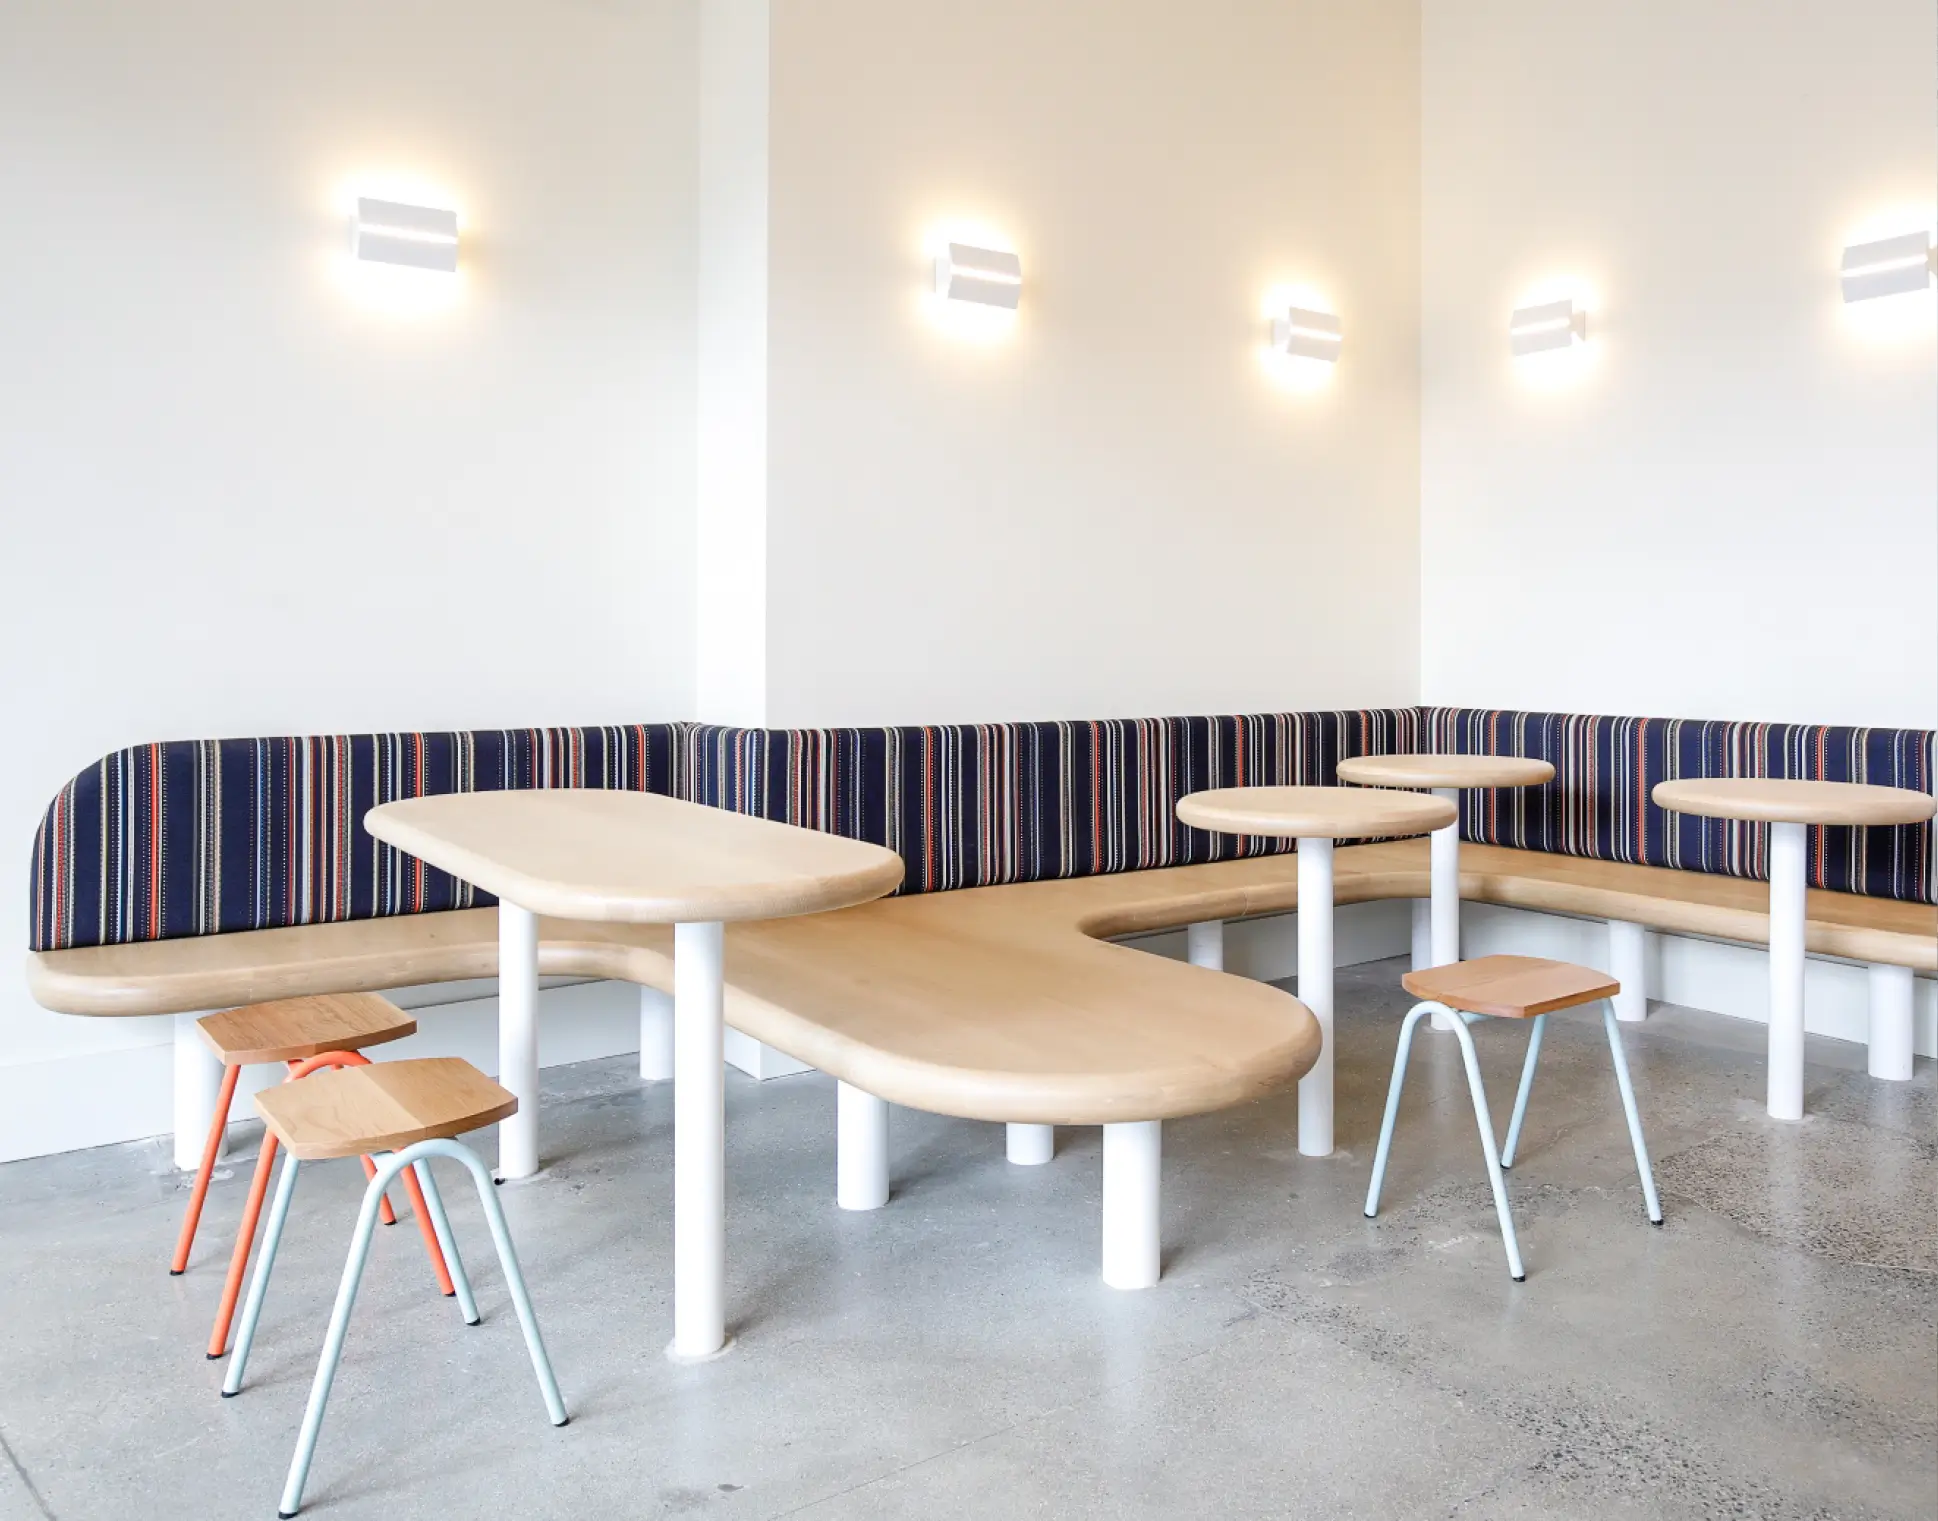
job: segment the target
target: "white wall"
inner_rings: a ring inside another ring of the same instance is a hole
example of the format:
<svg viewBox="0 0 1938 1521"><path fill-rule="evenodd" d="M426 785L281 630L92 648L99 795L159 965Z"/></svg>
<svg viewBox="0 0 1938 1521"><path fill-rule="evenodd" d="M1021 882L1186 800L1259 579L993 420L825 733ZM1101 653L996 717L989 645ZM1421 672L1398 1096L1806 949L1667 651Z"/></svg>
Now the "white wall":
<svg viewBox="0 0 1938 1521"><path fill-rule="evenodd" d="M772 724L964 721L1410 703L1417 693L1417 0L1176 3L1172 0L774 0L771 31L766 718ZM1014 243L1025 266L1022 308L1005 341L980 343L931 321L932 232L978 222ZM1344 318L1347 351L1326 391L1291 395L1261 373L1267 291L1294 281L1314 286Z"/></svg>
<svg viewBox="0 0 1938 1521"><path fill-rule="evenodd" d="M139 6L105 0L9 0L0 10L0 292L0 695L7 721L0 759L0 947L25 947L28 848L44 804L70 775L111 747L161 737L677 718L691 710L696 7L688 0L533 5L526 0L336 0L324 9L206 0ZM454 195L465 226L459 301L443 311L375 310L344 285L348 198L357 188L418 181ZM0 1087L9 1093L90 1092L85 1055L151 1047L169 1036L152 1021L83 1021L38 1011L15 972L0 978Z"/></svg>
<svg viewBox="0 0 1938 1521"><path fill-rule="evenodd" d="M1938 362L1932 294L1842 307L1836 275L1843 244L1932 224L1937 181L1938 10L1923 0L1425 0L1423 56L1423 688L1426 701L1620 713L1917 726L1938 725ZM1575 354L1515 363L1507 356L1507 313L1544 282L1570 276L1591 290L1591 342Z"/></svg>

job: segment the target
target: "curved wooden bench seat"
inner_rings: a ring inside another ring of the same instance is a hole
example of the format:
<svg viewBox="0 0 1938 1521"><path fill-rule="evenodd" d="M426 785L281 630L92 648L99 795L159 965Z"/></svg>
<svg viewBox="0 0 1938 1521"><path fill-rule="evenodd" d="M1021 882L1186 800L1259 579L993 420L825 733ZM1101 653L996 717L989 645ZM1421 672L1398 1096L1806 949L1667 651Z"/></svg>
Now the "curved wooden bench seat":
<svg viewBox="0 0 1938 1521"><path fill-rule="evenodd" d="M26 976L35 1000L56 1012L95 1016L134 1016L196 1011L314 993L367 991L496 975L496 911L488 908L28 954ZM1762 882L1469 843L1461 855L1461 892L1465 900L1643 924L1657 930L1763 944L1769 921ZM1297 902L1295 857L1283 856L925 895L936 913L966 905L980 920L991 902L1014 904L1017 921L1035 930L1051 915L1086 937L1107 938L1292 910ZM1808 896L1807 948L1814 953L1938 973L1938 906L1812 889ZM540 956L545 974L607 977L670 988L670 937L651 930L542 921ZM1347 847L1336 855L1335 899L1340 903L1427 895L1427 846L1416 840ZM875 912L901 915L919 900L905 897L867 906ZM763 932L758 924L733 929L729 947ZM821 926L837 916L819 915L792 923Z"/></svg>
<svg viewBox="0 0 1938 1521"><path fill-rule="evenodd" d="M1078 1125L1177 1117L1244 1101L1301 1075L1317 1055L1318 1029L1301 1004L1280 990L1106 944L1111 937L1292 910L1297 904L1296 857L1273 857L887 899L827 914L738 925L728 930L726 1020L738 1030L885 1100L964 1118ZM36 999L58 1012L95 1015L170 1014L312 993L365 991L494 975L497 956L496 910L471 910L29 955L27 979ZM1460 858L1463 899L1642 924L1658 930L1765 944L1769 927L1764 885L1754 881L1470 844ZM1938 972L1938 907L1812 890L1806 942L1813 953ZM671 990L671 933L661 927L540 921L540 967L545 974L611 978ZM1427 842L1414 840L1347 847L1336 854L1335 899L1339 904L1428 894Z"/></svg>

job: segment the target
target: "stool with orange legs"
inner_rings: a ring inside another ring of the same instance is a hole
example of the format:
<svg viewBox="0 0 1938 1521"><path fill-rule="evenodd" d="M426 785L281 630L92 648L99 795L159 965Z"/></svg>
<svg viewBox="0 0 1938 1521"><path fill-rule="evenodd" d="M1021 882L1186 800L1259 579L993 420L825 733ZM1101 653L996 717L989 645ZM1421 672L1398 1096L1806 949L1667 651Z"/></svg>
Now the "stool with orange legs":
<svg viewBox="0 0 1938 1521"><path fill-rule="evenodd" d="M172 1276L185 1271L222 1141L240 1069L249 1064L281 1062L289 1068L285 1081L297 1080L315 1071L369 1064L358 1048L393 1041L416 1032L415 1020L377 994L309 996L245 1006L211 1014L196 1024L225 1067L209 1133L170 1266ZM265 1134L206 1355L211 1359L222 1357L273 1169L277 1143L273 1133ZM449 1297L455 1292L414 1174L404 1179L441 1294ZM396 1222L388 1197L380 1200L383 1224ZM367 1177L376 1174L374 1159L362 1159Z"/></svg>

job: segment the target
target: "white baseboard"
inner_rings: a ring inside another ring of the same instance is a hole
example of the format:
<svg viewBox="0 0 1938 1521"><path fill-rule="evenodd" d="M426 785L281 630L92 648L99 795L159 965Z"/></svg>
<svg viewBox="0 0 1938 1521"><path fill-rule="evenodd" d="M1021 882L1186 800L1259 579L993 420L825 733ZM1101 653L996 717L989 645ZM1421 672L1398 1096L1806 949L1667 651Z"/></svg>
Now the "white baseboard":
<svg viewBox="0 0 1938 1521"><path fill-rule="evenodd" d="M1760 947L1693 937L1653 933L1649 935L1648 972L1650 999L1768 1024L1768 954ZM1462 909L1462 954L1468 957L1505 952L1556 957L1595 967L1608 965L1608 934L1606 922L1468 902ZM1864 965L1812 956L1806 959L1806 1029L1812 1033L1864 1044L1868 1038L1869 1002L1868 974ZM1914 979L1914 1052L1938 1057L1938 982L1921 975Z"/></svg>
<svg viewBox="0 0 1938 1521"><path fill-rule="evenodd" d="M1411 900L1389 900L1340 906L1334 913L1334 966L1348 966L1407 953L1411 942ZM1225 971L1261 981L1278 981L1297 975L1297 914L1283 914L1228 922L1224 931ZM1177 960L1186 958L1186 934L1180 930L1124 938L1120 943Z"/></svg>

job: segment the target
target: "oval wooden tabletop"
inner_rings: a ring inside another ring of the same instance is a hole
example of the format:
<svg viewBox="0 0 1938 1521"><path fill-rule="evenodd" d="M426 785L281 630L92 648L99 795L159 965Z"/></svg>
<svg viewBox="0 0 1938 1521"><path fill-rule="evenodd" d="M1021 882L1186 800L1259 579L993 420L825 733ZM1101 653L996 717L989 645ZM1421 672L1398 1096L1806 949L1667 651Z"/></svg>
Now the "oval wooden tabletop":
<svg viewBox="0 0 1938 1521"><path fill-rule="evenodd" d="M648 793L597 789L542 789L457 793L384 803L364 815L371 835L525 909L562 919L646 923L733 921L788 916L852 906L888 894L902 881L902 858L881 846Z"/></svg>
<svg viewBox="0 0 1938 1521"><path fill-rule="evenodd" d="M1346 787L1260 786L1212 789L1185 795L1176 805L1177 816L1183 823L1221 833L1290 838L1361 838L1409 835L1433 831L1457 820L1456 805L1434 797L1407 792Z"/></svg>
<svg viewBox="0 0 1938 1521"><path fill-rule="evenodd" d="M1663 809L1702 816L1762 822L1791 822L1825 825L1893 825L1919 823L1933 818L1938 802L1932 795L1904 788L1828 781L1761 778L1688 778L1659 782L1652 791L1653 801Z"/></svg>
<svg viewBox="0 0 1938 1521"><path fill-rule="evenodd" d="M1527 757L1472 754L1438 754L1417 753L1357 757L1340 762L1337 773L1341 781L1357 785L1396 788L1426 787L1469 788L1512 787L1538 785L1552 780L1556 772L1551 762Z"/></svg>

